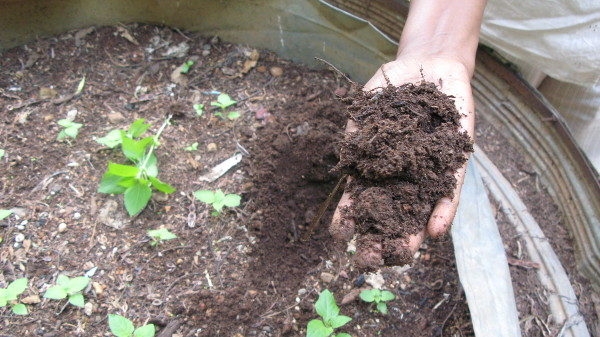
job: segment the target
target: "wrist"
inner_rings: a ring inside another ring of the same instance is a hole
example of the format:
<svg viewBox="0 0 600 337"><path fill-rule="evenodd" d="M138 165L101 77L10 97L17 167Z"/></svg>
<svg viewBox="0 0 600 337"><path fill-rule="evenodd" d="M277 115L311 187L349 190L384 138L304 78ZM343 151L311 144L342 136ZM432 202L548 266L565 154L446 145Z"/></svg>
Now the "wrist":
<svg viewBox="0 0 600 337"><path fill-rule="evenodd" d="M479 38L479 32L486 0L448 0L444 1L430 0L412 0L409 12L399 45L397 58L428 59L437 59L454 62L463 66L470 76L473 72L475 63L475 55Z"/></svg>

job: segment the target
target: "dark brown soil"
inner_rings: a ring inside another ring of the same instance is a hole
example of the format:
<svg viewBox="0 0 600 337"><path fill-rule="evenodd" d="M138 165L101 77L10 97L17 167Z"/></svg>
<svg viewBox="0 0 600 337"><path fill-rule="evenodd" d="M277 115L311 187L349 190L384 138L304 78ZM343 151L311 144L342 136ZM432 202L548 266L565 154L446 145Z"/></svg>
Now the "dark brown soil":
<svg viewBox="0 0 600 337"><path fill-rule="evenodd" d="M397 87L390 85L380 91L367 93L360 90L346 101L350 102L349 117L357 124L357 131L348 133L341 143L341 160L335 170L349 175L353 178L347 189L355 203L343 212L356 226L355 230L344 234L351 237L354 233L358 234L357 251L381 248L381 252L376 254L364 253L359 256L367 257L356 261L360 268L373 271L382 264L376 257L381 256L385 265L402 265L412 262L412 253L403 247L408 236L424 230L435 205L442 197L452 198L457 183L453 173L466 162L468 153L473 151L472 142L466 132L460 132L460 116L452 98L440 92L433 83L424 82L418 85L408 84Z"/></svg>
<svg viewBox="0 0 600 337"><path fill-rule="evenodd" d="M337 99L353 92L344 80L327 71L316 71L281 59L272 53L172 29L146 25L88 28L1 52L0 62L0 148L7 151L0 164L0 209L14 209L16 213L0 222L0 287L19 277L28 277L30 286L20 298L28 303L29 316L17 316L0 307L0 336L108 336L107 313L119 313L133 320L136 325L155 322L161 336L304 336L307 322L316 316L313 306L319 292L328 287L339 301L346 300L340 311L354 319L343 330L355 336L473 336L467 305L458 281L450 238L423 244L410 268L383 268L384 287L397 294L385 317L355 298L365 276L353 267L350 257L331 239L326 227L332 215L329 209L307 242L300 241L314 215L340 178L330 172L338 161L338 148L346 118L346 106ZM165 198L155 198L141 214L129 220L120 197L97 194L98 183L109 161L121 160L118 151L107 150L93 140L113 129L123 129L137 118L146 118L155 133L168 114L173 114L172 124L166 127L157 150L160 179L177 187L177 192ZM84 291L86 310L41 298L47 287L54 284L58 275L81 276L89 271L93 285ZM242 205L213 218L208 207L190 196L194 190L217 189L242 195ZM214 91L226 92L238 101L239 120L223 120L210 109L198 117L191 105L201 102L208 107L216 97ZM242 162L213 183L201 182L198 177L236 152L245 152ZM77 138L68 142L55 141L59 130L57 121L76 109L75 121L84 124ZM179 237L152 248L145 231L162 225ZM178 85L170 80L174 69L190 58L196 62ZM184 42L190 47L182 56L165 53ZM87 82L81 95L72 95L84 74ZM183 149L197 141L197 152ZM523 283L524 294L537 285ZM570 249L565 249L562 256L573 259ZM577 288L586 293L585 283Z"/></svg>

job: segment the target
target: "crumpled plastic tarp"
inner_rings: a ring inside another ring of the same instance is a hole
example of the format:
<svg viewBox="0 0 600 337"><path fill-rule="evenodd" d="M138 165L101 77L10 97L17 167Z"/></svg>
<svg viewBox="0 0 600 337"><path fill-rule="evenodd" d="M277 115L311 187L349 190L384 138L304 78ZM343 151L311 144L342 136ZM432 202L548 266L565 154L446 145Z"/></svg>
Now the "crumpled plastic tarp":
<svg viewBox="0 0 600 337"><path fill-rule="evenodd" d="M583 85L598 85L600 81L600 1L594 0L515 1L511 0L488 0L481 29L480 41L490 46L511 60L526 60L530 64L553 78L567 82Z"/></svg>

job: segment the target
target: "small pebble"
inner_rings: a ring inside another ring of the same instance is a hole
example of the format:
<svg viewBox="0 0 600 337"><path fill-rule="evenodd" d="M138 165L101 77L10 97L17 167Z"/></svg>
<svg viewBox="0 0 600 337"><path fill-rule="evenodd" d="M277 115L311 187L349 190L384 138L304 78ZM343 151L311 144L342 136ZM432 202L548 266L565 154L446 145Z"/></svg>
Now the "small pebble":
<svg viewBox="0 0 600 337"><path fill-rule="evenodd" d="M25 235L21 233L17 233L19 234L16 234L14 240L16 243L20 243L24 241L25 237Z"/></svg>
<svg viewBox="0 0 600 337"><path fill-rule="evenodd" d="M269 69L270 74L275 77L279 77L283 75L283 69L281 67L275 66Z"/></svg>
<svg viewBox="0 0 600 337"><path fill-rule="evenodd" d="M207 144L207 151L212 152L213 152L217 150L217 144L215 143L211 143Z"/></svg>
<svg viewBox="0 0 600 337"><path fill-rule="evenodd" d="M81 214L79 212L75 212L73 215L73 219L77 220L81 218Z"/></svg>
<svg viewBox="0 0 600 337"><path fill-rule="evenodd" d="M91 316L93 312L93 304L90 302L88 302L84 304L84 314L88 316Z"/></svg>
<svg viewBox="0 0 600 337"><path fill-rule="evenodd" d="M322 273L321 274L321 280L325 283L329 283L333 281L334 277L334 275L330 273L324 272Z"/></svg>
<svg viewBox="0 0 600 337"><path fill-rule="evenodd" d="M60 233L64 232L67 228L67 224L63 222L58 225L58 232Z"/></svg>

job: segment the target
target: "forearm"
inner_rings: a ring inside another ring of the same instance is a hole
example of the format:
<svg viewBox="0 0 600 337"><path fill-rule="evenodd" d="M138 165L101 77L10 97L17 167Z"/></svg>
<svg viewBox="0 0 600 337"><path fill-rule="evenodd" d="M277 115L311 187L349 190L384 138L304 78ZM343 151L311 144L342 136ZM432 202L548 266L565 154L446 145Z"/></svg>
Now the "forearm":
<svg viewBox="0 0 600 337"><path fill-rule="evenodd" d="M418 58L429 57L453 59L465 65L469 74L473 73L475 61L475 55L478 43L480 27L486 0L412 0L407 20L401 36L398 55Z"/></svg>

